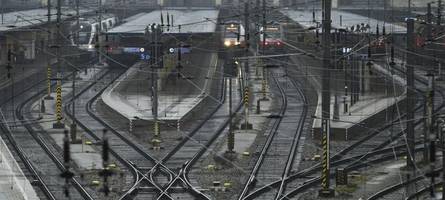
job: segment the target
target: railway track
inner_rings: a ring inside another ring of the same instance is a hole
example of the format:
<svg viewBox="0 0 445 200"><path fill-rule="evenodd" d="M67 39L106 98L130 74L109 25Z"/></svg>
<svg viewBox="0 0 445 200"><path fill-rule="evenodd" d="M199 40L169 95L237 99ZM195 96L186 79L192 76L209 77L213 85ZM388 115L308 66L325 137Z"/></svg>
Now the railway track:
<svg viewBox="0 0 445 200"><path fill-rule="evenodd" d="M398 191L407 186L415 184L420 181L425 181L426 177L424 173L412 179L401 181L401 182L386 188L372 195L367 199L369 200L380 199L392 194ZM435 95L434 98L434 102L440 101L441 99L442 103L435 109L435 113L441 111L443 111L444 108L445 94L444 92L445 88L439 85L436 85L436 93L439 93L439 95ZM420 190L415 192L407 197L407 199L412 199L416 198L425 193L431 189L430 185L427 186ZM415 79L419 82L424 85L428 85L428 80L418 75L423 74L427 72L425 72L418 69L417 68L415 75ZM397 67L396 70L400 72L403 72L401 67ZM437 170L435 171L441 172L441 170Z"/></svg>
<svg viewBox="0 0 445 200"><path fill-rule="evenodd" d="M10 106L12 98L17 98L34 89L34 85L39 85L45 83L45 80L35 81L36 82L31 81L23 82L21 83L25 84L20 92L15 93L14 97L7 97L6 99L2 99L0 110L0 128L1 136L6 145L8 149L10 149L11 153L16 160L19 166L28 180L29 180L34 187L38 189L36 192L42 198L46 197L46 199L55 200L56 198L50 188L49 189L50 185L47 185L43 179L44 179L36 167L32 162L27 155L28 155L23 148L20 147L17 142L14 138L11 128L15 123L8 122L3 111L4 108ZM2 88L2 93L6 94L10 94L7 88ZM8 95L4 95L5 98Z"/></svg>
<svg viewBox="0 0 445 200"><path fill-rule="evenodd" d="M302 180L298 181L298 176L308 176L305 173L301 174L298 173L288 178L290 182L296 182L297 186L293 187L296 188L292 190L285 195L284 195L282 199L288 199L300 193L305 190L311 186L313 186L320 181L319 177L311 179L306 178ZM375 135L381 135L382 131L387 131L392 126L384 126L385 129L381 131L378 131L372 134L367 138L366 137L340 152L343 154L338 154L333 157L332 161L335 162L336 158L343 157L346 152L350 152L355 149L359 146L362 146L364 142L373 142ZM385 147L391 144L395 145L398 138L399 138L403 135L403 131L399 129L397 134L390 135L390 138L385 140L376 146L374 143L374 150L380 149ZM437 113L445 107L445 101L444 103L445 95L442 89L438 91L440 95L436 95L435 100L440 102L439 106L435 109ZM426 84L426 81L416 75L416 80L417 84L424 85ZM374 153L371 153L359 160L358 161L363 162L367 159L371 158ZM345 168L354 169L358 169L360 165L354 165L352 163ZM385 160L383 154L381 159L377 159L373 162L378 163L389 159L392 157L388 157ZM419 128L423 122L423 120L416 120L415 124L416 128ZM420 112L421 106L416 107L416 112ZM396 68L400 73L404 73L402 69ZM399 140L399 144L404 142L404 140ZM419 94L423 91L418 90ZM402 153L398 155L403 155ZM386 134L382 134L383 136ZM424 114L423 113L418 114ZM357 164L357 161L355 163Z"/></svg>
<svg viewBox="0 0 445 200"><path fill-rule="evenodd" d="M127 170L127 174L131 174L133 178L131 179L127 178L125 181L126 185L132 185L138 182L142 182L138 196L143 196L146 198L153 198L156 196L155 192L156 190L160 191L161 189L148 179L144 174L144 170L151 168L157 161L154 157L147 153L149 151L137 143L138 142L133 141L122 132L114 128L103 119L95 114L94 105L104 90L126 71L122 69L105 69L100 72L99 78L77 93L75 97L76 101L74 102L84 102L84 104L80 106L75 106L75 116L79 116L74 119L72 111L73 101L72 101L64 107L65 112L70 118L75 120L78 125L84 130L93 141L98 144L102 142L103 133L102 130L109 130L112 134L107 135L110 147L110 152L116 160L118 160ZM134 191L129 191L129 194L133 194ZM99 85L98 83L103 83Z"/></svg>
<svg viewBox="0 0 445 200"><path fill-rule="evenodd" d="M307 101L305 96L296 82L288 77L281 70L276 74L283 74L283 76L273 78L281 95L281 107L278 114L279 118L275 120L269 132L265 143L261 150L259 157L256 162L238 199L243 199L251 191L262 187L266 184L271 182L283 180L288 176L293 165L297 147L299 143L307 113ZM274 199L279 196L284 186L284 182L276 190L272 190L256 198L257 199Z"/></svg>
<svg viewBox="0 0 445 200"><path fill-rule="evenodd" d="M362 166L366 166L366 163L376 163L386 160L391 159L390 154L397 155L403 155L407 153L401 150L397 151L393 150L404 147L395 142L404 134L400 127L391 128L393 124L400 120L402 120L405 115L401 115L402 119L394 119L392 123L386 124L384 127L373 130L365 137L339 152L331 158L334 167L340 164L347 162L351 164L347 165L350 169L358 169ZM315 184L319 180L315 179L312 179L308 176L320 170L320 165L314 162L314 167L298 172L292 174L283 181L290 186L286 190L293 189L280 199L287 199L291 196L293 196ZM276 181L256 190L245 197L244 199L255 199L264 194L272 190L276 190L280 185L281 181ZM303 49L291 45L292 49L311 57L315 57L314 54ZM391 144L396 148L387 148L387 150L392 152L382 154L379 150ZM421 105L416 106L416 112L421 113ZM378 155L379 157L372 160L366 161L366 160ZM421 122L420 120L415 123L418 128ZM435 101L443 101L443 96L442 99L435 99ZM351 158L355 158L355 160L351 160Z"/></svg>
<svg viewBox="0 0 445 200"><path fill-rule="evenodd" d="M41 97L45 91L44 86L45 80L33 82L33 85L24 84L28 86L22 88L21 92L14 95L15 101L15 107L14 114L8 113L2 116L4 121L11 121L15 119L20 120L12 125L13 130L9 130L10 127L2 126L8 142L11 147L16 150L23 163L37 181L37 185L42 188L43 192L48 199L61 199L66 198L64 188L65 180L59 176L65 169L62 162L63 158L58 152L61 152L53 146L51 141L40 134L39 125L31 124L35 120L30 112L32 103ZM91 193L80 184L76 177L70 179L73 186L69 190L72 199L94 199ZM9 98L1 105L4 107L12 106ZM36 141L36 143L30 143L30 141Z"/></svg>
<svg viewBox="0 0 445 200"><path fill-rule="evenodd" d="M223 93L224 98L223 102L209 120L198 129L196 131L184 144L180 146L178 145L176 150L167 155L163 159L167 166L173 169L177 169L178 173L173 180L168 183L164 189L164 193L172 193L173 196L177 198L184 198L184 193L173 188L179 179L183 180L183 186L187 188L193 187L196 183L191 180L188 176L191 169L194 165L204 154L219 136L228 131L229 122L242 107L240 95L235 95L235 101L240 103L233 105L232 109L236 111L230 117L226 106L221 105L227 105L225 100L227 97L227 93L225 89ZM211 198L202 193L199 199L209 199ZM240 86L233 85L233 90ZM162 199L164 195L160 195L158 199Z"/></svg>
<svg viewBox="0 0 445 200"><path fill-rule="evenodd" d="M393 194L394 192L399 191L410 185L412 185L420 181L424 181L425 180L425 176L423 174L408 180L405 180L399 183L386 188L382 190L367 198L367 200L375 200L384 198L389 195ZM418 197L428 191L432 187L428 184L426 185L429 185L417 191L405 198L406 199L413 199L416 197ZM441 168L439 169L435 169L434 172L439 174L442 170ZM438 183L434 185L437 187L439 183ZM399 195L401 194L396 194Z"/></svg>
<svg viewBox="0 0 445 200"><path fill-rule="evenodd" d="M204 144L210 144L212 141L205 140L214 140L218 137L204 138L214 130L204 130L212 125L216 125L216 121L211 120L221 120L219 111L227 109L215 109L212 115L216 117L201 121L199 126L187 136L192 140L185 139L180 144L176 146L175 151L170 152L164 159L169 161L175 160L170 166L166 166L161 160L157 160L146 153L148 150L141 146L135 141L131 141L130 137L126 137L126 133L120 131L107 124L107 119L100 117L95 114L94 105L103 90L113 81L109 81L97 94L93 90L98 89L91 85L87 88L75 96L81 102L87 102L87 106L76 106L76 116L81 116L81 118L75 118L79 125L97 142L101 142L101 129L105 128L111 131L113 135L109 137L112 155L131 170L134 178L126 181L131 186L121 199L126 199L130 198L139 199L157 199L155 198L169 199L174 198L167 193L172 187L168 185L179 178L182 182L181 190L189 192L181 195L184 196L188 195L190 198L204 196L201 192L194 188L188 179L186 170L178 171L176 166L181 166L188 167L198 159L206 149ZM183 157L177 152L182 152L184 148L196 148L201 147L201 148L196 154L192 154L187 157ZM72 117L71 112L70 105L65 106L65 111ZM177 159L184 159L188 164L184 166L184 162L179 164ZM192 147L192 143L196 143L196 139L200 140L203 144L195 144ZM162 173L163 177L159 178L159 174L149 172L158 170L157 173ZM220 134L224 128L220 128L221 130L216 135ZM198 133L196 137L194 135L198 132L203 134ZM162 193L162 189L167 192ZM193 159L189 158L193 155ZM221 103L218 107L221 108Z"/></svg>

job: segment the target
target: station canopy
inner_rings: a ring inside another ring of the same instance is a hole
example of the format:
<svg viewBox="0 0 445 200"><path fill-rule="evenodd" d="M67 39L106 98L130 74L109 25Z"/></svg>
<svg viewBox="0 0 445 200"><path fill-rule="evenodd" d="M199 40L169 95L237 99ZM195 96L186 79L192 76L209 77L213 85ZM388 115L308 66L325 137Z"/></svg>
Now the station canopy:
<svg viewBox="0 0 445 200"><path fill-rule="evenodd" d="M127 20L127 22L108 31L109 34L144 34L146 28L152 24L161 24L161 15L164 26L164 33L169 33L173 34L186 33L186 34L193 33L212 33L216 31L216 26L219 10L213 9L202 9L196 10L190 9L172 9L168 10L166 9L164 10L157 10L144 14L139 14L131 20ZM173 21L173 27L171 25Z"/></svg>

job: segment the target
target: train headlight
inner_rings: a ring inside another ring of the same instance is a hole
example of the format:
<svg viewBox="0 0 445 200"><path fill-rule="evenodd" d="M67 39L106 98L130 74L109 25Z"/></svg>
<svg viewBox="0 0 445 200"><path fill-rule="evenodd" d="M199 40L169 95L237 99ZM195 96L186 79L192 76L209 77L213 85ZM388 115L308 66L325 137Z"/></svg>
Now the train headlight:
<svg viewBox="0 0 445 200"><path fill-rule="evenodd" d="M227 47L231 45L230 41L226 41L225 40L224 45Z"/></svg>
<svg viewBox="0 0 445 200"><path fill-rule="evenodd" d="M240 42L238 41L235 42L236 45L240 45Z"/></svg>
<svg viewBox="0 0 445 200"><path fill-rule="evenodd" d="M88 47L90 49L94 48L93 47L93 45L89 44Z"/></svg>

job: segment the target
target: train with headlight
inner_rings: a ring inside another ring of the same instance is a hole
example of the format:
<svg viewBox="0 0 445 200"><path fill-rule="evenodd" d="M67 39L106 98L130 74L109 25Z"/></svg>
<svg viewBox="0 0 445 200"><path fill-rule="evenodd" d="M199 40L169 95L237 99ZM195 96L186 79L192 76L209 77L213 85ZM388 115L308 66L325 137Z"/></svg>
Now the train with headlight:
<svg viewBox="0 0 445 200"><path fill-rule="evenodd" d="M229 20L224 23L223 28L223 37L222 41L224 45L225 48L242 47L246 46L245 45L245 31L244 26L239 22L241 21L233 20Z"/></svg>
<svg viewBox="0 0 445 200"><path fill-rule="evenodd" d="M95 51L99 40L99 24L101 24L102 31L103 35L102 40L105 40L106 35L105 33L112 28L115 27L118 22L118 18L116 16L107 14L108 15L103 15L101 23L99 23L98 17L90 18L79 18L79 24L75 21L72 22L70 28L70 39L73 46L78 46L80 49L88 51Z"/></svg>

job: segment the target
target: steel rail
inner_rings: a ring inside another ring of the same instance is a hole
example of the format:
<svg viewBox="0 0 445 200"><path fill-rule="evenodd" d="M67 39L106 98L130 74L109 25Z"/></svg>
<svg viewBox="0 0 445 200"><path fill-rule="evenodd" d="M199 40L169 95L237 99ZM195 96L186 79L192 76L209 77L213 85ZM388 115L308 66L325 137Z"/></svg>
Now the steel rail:
<svg viewBox="0 0 445 200"><path fill-rule="evenodd" d="M22 124L29 133L37 142L45 152L51 159L55 164L60 171L63 172L66 170L63 163L62 162L50 149L48 145L41 136L36 133L36 132L30 124ZM18 119L22 121L24 120L23 109L26 105L43 94L46 90L44 89L19 104L17 108L15 113ZM74 186L84 199L92 200L94 199L86 190L77 180L74 176L69 180L71 180Z"/></svg>
<svg viewBox="0 0 445 200"><path fill-rule="evenodd" d="M240 98L240 102L237 107L234 113L226 119L211 138L199 149L197 153L195 153L193 157L184 164L177 175L175 175L174 179L168 183L166 187L163 192L159 195L158 199L162 198L163 194L168 193L168 191L174 184L180 178L187 187L186 189L191 190L195 197L201 199L211 199L207 196L193 187L189 180L188 175L190 169L199 159L220 135L221 135L228 125L230 120L232 120L236 114L242 108L241 100ZM215 108L207 119L193 130L191 132L188 137L181 141L180 145L178 145L161 160L162 162L166 162L178 152L186 143L192 136L199 132L202 127L204 126L207 121L211 119L226 101L226 82L222 79L223 83L221 88L221 92L220 99L222 100L220 104Z"/></svg>

